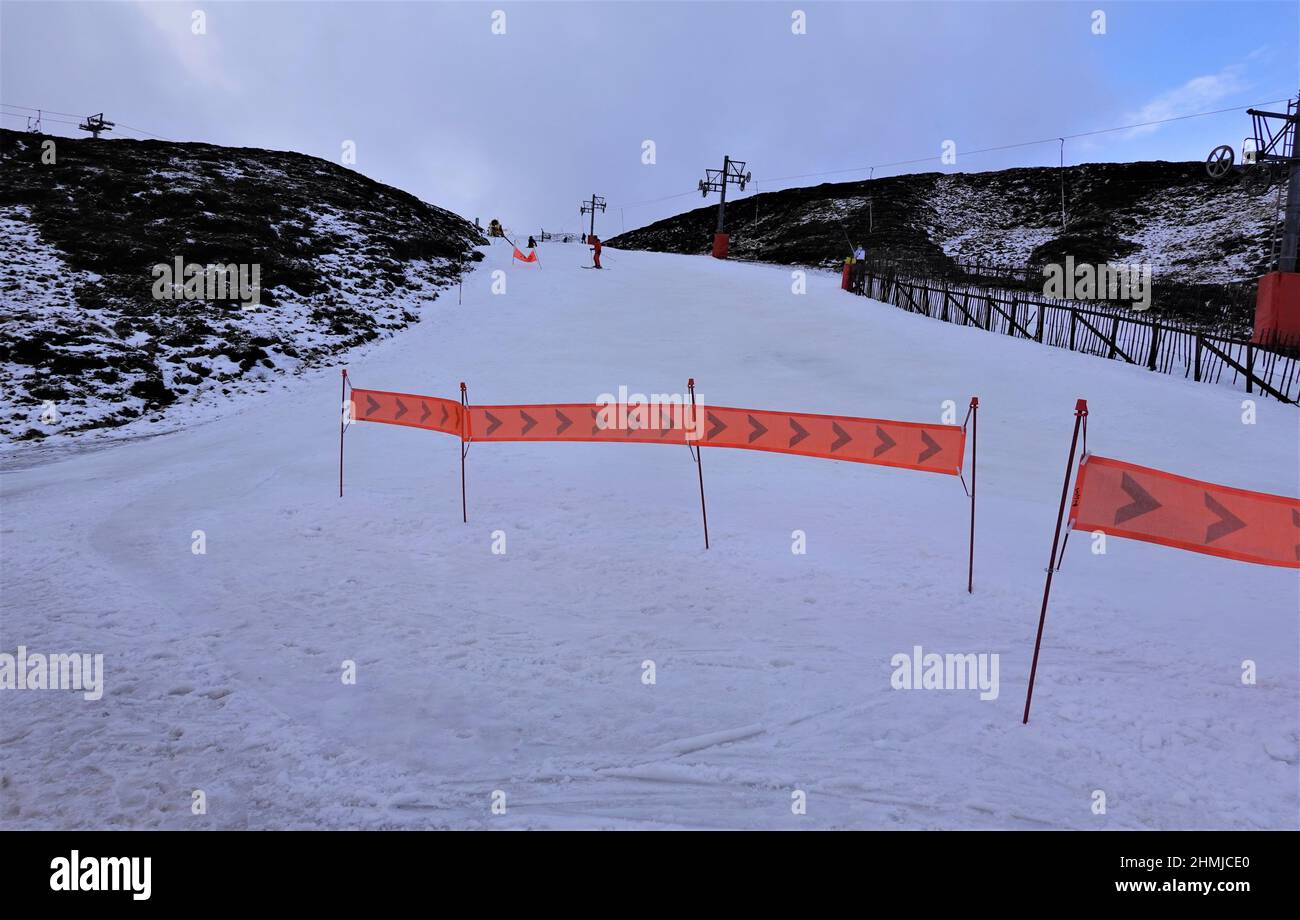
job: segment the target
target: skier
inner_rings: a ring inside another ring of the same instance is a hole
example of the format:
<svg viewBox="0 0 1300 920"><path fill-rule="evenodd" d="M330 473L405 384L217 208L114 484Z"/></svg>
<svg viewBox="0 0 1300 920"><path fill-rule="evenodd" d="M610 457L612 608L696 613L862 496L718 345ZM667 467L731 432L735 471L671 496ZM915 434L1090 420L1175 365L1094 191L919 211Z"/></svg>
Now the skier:
<svg viewBox="0 0 1300 920"><path fill-rule="evenodd" d="M532 249L536 248L536 242L534 237L530 235L528 242L528 248Z"/></svg>
<svg viewBox="0 0 1300 920"><path fill-rule="evenodd" d="M866 253L865 249L862 245L858 245L855 249L853 255L852 282L851 289L857 293L863 293L866 264L865 266Z"/></svg>
<svg viewBox="0 0 1300 920"><path fill-rule="evenodd" d="M601 269L600 256L602 245L597 235L592 234L589 237L593 254L594 268Z"/></svg>

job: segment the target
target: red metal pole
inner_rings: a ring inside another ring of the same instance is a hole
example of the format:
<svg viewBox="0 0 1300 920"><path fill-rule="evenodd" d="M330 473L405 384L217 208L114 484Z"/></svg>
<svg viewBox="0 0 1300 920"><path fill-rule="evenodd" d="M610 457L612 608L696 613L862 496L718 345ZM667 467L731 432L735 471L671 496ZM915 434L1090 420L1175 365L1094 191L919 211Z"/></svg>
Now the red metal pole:
<svg viewBox="0 0 1300 920"><path fill-rule="evenodd" d="M347 399L346 393L348 384L348 377L346 367L341 372L342 384L342 397L340 407L339 471L339 497L343 498L344 478L344 435L346 424L343 414L343 409Z"/></svg>
<svg viewBox="0 0 1300 920"><path fill-rule="evenodd" d="M976 495L977 428L977 424L979 401L977 396L972 396L970 406L972 433L972 460L971 469L972 473L971 492L971 510L969 552L968 585L968 593L973 593L973 564L975 529Z"/></svg>
<svg viewBox="0 0 1300 920"><path fill-rule="evenodd" d="M1067 462L1060 503L1047 574L1027 692L1022 724L1027 724L1028 720L1044 626L1061 527L1064 515L1081 423L1088 413L1086 400L1078 399L1076 405L1075 423L1069 455Z"/></svg>
<svg viewBox="0 0 1300 920"><path fill-rule="evenodd" d="M699 479L703 525L704 529L705 547L709 549L709 541L707 525L707 514L702 473L702 463L701 444L697 443L695 449L695 457ZM692 426L699 425L698 411L696 405L693 377L687 380L692 406Z"/></svg>
<svg viewBox="0 0 1300 920"><path fill-rule="evenodd" d="M467 523L467 513L465 471L465 458L467 450L465 432L467 427L468 417L467 389L465 383L461 381L460 386L462 410L461 425L461 436L462 440L461 453L462 506L463 516L463 522Z"/></svg>

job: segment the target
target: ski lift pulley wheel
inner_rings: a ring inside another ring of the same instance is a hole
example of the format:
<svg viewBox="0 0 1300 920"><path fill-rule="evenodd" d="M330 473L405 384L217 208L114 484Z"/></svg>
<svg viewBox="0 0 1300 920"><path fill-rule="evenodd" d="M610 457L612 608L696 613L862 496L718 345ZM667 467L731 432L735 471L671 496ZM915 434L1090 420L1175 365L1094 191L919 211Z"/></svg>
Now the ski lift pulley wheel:
<svg viewBox="0 0 1300 920"><path fill-rule="evenodd" d="M1211 178L1218 179L1226 176L1231 169L1234 159L1234 153L1232 147L1225 144L1213 149L1207 158L1206 165L1207 173Z"/></svg>

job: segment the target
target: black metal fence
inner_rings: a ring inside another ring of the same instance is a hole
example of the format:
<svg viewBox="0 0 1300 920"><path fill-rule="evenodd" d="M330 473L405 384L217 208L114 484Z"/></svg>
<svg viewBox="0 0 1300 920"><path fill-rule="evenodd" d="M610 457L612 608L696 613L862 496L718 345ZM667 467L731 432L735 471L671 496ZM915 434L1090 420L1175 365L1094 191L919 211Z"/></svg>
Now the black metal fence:
<svg viewBox="0 0 1300 920"><path fill-rule="evenodd" d="M1183 327L1230 338L1248 338L1252 327L1257 288L1256 280L1228 282L1187 282L1157 275L1150 279L1151 315L1158 316L1162 324ZM942 260L901 260L887 257L871 259L872 263L912 278L923 278L937 284L945 279L952 285L1024 291L1031 296L1040 295L1044 289L1046 265L1021 266L946 258ZM1088 300L1088 307L1105 311L1110 308L1132 313L1132 302L1126 298L1108 300L1104 291L1098 290L1095 298Z"/></svg>
<svg viewBox="0 0 1300 920"><path fill-rule="evenodd" d="M949 278L914 277L887 263L867 262L854 278L854 292L940 320L1134 364L1166 374L1179 374L1194 380L1243 388L1248 393L1260 393L1291 404L1300 400L1300 342L1265 345L1200 330L1185 324L1142 318L1129 309L1099 304L1094 308L1015 291L953 283Z"/></svg>

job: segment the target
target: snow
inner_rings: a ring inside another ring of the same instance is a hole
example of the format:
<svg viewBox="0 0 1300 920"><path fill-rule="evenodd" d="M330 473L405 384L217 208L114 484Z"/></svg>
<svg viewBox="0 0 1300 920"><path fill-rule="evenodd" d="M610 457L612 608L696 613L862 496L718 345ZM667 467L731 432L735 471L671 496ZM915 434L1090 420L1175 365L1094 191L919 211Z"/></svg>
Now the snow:
<svg viewBox="0 0 1300 920"><path fill-rule="evenodd" d="M368 349L348 367L356 386L456 397L464 379L473 403L592 401L606 391L675 392L693 375L707 403L939 422L943 402L981 397L975 594L965 593L967 499L955 477L757 452L704 450L711 548L703 549L696 472L686 450L653 445L473 444L467 454L469 523L461 523L458 440L417 430L357 423L347 432L347 496L337 497L338 370L313 370L207 424L7 471L0 478L1 651L104 653L106 690L97 703L72 692L6 691L0 711L0 826L39 827L890 828L1297 828L1297 574L1114 538L1101 556L1077 533L1054 584L1030 725L1020 715L1076 396L1089 399L1091 451L1239 487L1297 496L1297 410L1259 399L1257 424L1242 424L1243 394L925 318L839 291L836 275L809 272L807 295L793 295L788 268L605 249L606 272L577 271L586 247L544 244L540 267L516 267L500 242L465 282L463 306L444 292L414 327ZM999 653L1001 692L892 690L890 658L918 646L935 653ZM807 532L807 555L790 553L793 530ZM1258 684L1241 684L1243 660L1257 663ZM191 793L204 790L208 813L191 815ZM507 294L490 292L494 270L507 272ZM791 813L794 791L807 792L807 814ZM340 681L344 660L356 662L356 685ZM1094 789L1106 792L1107 814L1092 813ZM196 529L206 533L206 555L190 552ZM507 553L492 554L493 532L506 534ZM505 814L490 810L496 790L505 793Z"/></svg>

